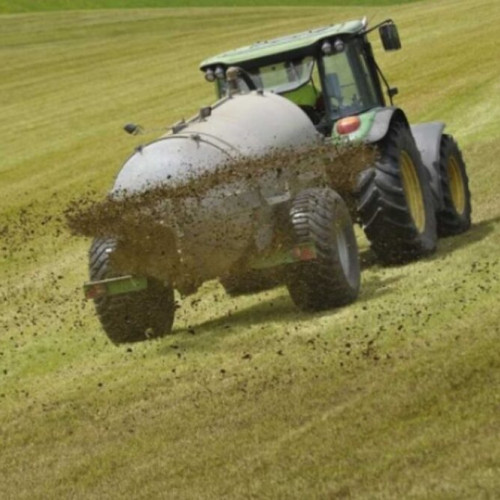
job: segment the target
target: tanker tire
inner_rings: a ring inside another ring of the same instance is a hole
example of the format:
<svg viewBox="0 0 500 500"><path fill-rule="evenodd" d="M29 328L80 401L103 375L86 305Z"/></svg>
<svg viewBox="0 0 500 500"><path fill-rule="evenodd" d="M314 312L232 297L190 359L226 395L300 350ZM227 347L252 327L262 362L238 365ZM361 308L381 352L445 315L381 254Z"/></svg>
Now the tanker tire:
<svg viewBox="0 0 500 500"><path fill-rule="evenodd" d="M361 173L356 191L359 218L372 248L381 263L396 264L414 260L435 251L437 240L437 233L435 207L430 186L430 175L423 165L413 137L407 126L400 122L392 123L386 136L379 145L381 155L374 166Z"/></svg>
<svg viewBox="0 0 500 500"><path fill-rule="evenodd" d="M452 136L447 135L443 135L441 140L440 153L439 171L443 196L443 208L437 214L438 234L441 236L449 236L459 234L469 229L471 224L471 198L465 164L460 149Z"/></svg>
<svg viewBox="0 0 500 500"><path fill-rule="evenodd" d="M287 287L291 297L296 306L305 311L315 311L328 309L344 305L354 301L358 296L360 284L360 270L357 244L350 215L342 198L330 188L318 189L305 189L295 198L290 211L290 219L296 244L314 243L316 250L316 258L291 265L287 278Z"/></svg>
<svg viewBox="0 0 500 500"><path fill-rule="evenodd" d="M95 307L102 326L109 339L115 344L129 343L142 341L163 336L171 331L175 310L174 294L173 289L156 280L148 278L148 288L136 292L98 298L94 299ZM96 238L92 243L89 253L89 268L91 280L101 280L120 275L114 272L111 267L110 256L116 245L113 239Z"/></svg>

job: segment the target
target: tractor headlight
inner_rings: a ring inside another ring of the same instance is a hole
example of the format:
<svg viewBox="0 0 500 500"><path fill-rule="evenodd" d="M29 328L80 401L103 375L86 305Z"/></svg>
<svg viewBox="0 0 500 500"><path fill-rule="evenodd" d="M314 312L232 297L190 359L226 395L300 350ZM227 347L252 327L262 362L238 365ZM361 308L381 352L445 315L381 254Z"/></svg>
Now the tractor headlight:
<svg viewBox="0 0 500 500"><path fill-rule="evenodd" d="M209 82L214 82L216 78L216 77L213 70L209 68L205 72L205 79Z"/></svg>
<svg viewBox="0 0 500 500"><path fill-rule="evenodd" d="M225 73L223 67L219 66L217 66L215 70L215 76L216 78L221 80L225 78Z"/></svg>
<svg viewBox="0 0 500 500"><path fill-rule="evenodd" d="M321 48L322 52L326 55L331 55L332 53L332 46L330 42L329 41L325 41L322 45Z"/></svg>
<svg viewBox="0 0 500 500"><path fill-rule="evenodd" d="M345 47L345 43L339 38L337 38L334 42L334 46L335 52L339 53L344 51Z"/></svg>

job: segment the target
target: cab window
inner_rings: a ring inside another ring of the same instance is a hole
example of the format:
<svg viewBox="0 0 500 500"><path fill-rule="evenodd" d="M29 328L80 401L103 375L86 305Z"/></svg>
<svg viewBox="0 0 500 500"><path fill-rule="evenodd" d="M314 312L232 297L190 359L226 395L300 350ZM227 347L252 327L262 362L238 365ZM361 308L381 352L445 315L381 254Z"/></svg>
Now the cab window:
<svg viewBox="0 0 500 500"><path fill-rule="evenodd" d="M323 56L323 61L325 73L324 89L330 104L331 113L334 120L340 117L359 113L379 105L376 95L375 88L366 62L358 45L360 41L356 40L346 44L343 52Z"/></svg>

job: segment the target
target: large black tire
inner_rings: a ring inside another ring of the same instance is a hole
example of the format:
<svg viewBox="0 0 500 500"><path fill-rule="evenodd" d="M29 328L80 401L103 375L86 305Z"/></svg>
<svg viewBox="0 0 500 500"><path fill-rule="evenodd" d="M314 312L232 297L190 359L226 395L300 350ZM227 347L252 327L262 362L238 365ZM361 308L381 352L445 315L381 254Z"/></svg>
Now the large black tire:
<svg viewBox="0 0 500 500"><path fill-rule="evenodd" d="M96 310L102 326L109 339L116 344L142 341L163 336L171 331L175 310L174 292L172 288L164 285L159 281L149 278L147 288L141 291L98 298L94 299ZM113 239L106 239L96 238L92 243L89 253L89 268L91 280L103 280L117 275L112 269L110 259L116 244Z"/></svg>
<svg viewBox="0 0 500 500"><path fill-rule="evenodd" d="M315 243L317 257L313 260L299 262L291 267L287 277L287 287L293 301L300 309L308 311L322 310L344 305L353 301L358 297L360 282L360 270L357 244L349 212L342 198L330 188L304 190L295 198L290 211L290 218L296 244Z"/></svg>
<svg viewBox="0 0 500 500"><path fill-rule="evenodd" d="M437 237L435 207L429 181L429 175L424 166L410 130L405 124L396 121L392 123L386 136L379 144L380 156L373 167L361 173L357 191L358 201L358 212L361 223L375 253L380 261L387 264L401 263L413 260L432 252L436 249Z"/></svg>
<svg viewBox="0 0 500 500"><path fill-rule="evenodd" d="M443 199L443 207L437 213L438 232L440 236L447 236L459 234L470 228L471 222L471 198L465 164L461 152L452 136L447 135L443 135L441 140L439 170Z"/></svg>

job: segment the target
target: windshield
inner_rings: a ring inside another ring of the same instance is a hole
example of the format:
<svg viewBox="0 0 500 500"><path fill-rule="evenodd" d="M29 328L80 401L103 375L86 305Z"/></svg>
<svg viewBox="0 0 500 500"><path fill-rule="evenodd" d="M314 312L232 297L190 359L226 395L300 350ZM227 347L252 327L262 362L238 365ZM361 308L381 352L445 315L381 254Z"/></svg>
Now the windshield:
<svg viewBox="0 0 500 500"><path fill-rule="evenodd" d="M268 91L274 92L279 94L295 90L308 82L311 78L314 65L314 61L312 57L307 57L298 60L282 62L254 69L248 70L248 72L255 84L257 88L262 88Z"/></svg>
<svg viewBox="0 0 500 500"><path fill-rule="evenodd" d="M369 73L367 65L355 42L347 43L344 51L336 54L323 56L323 61L325 73L325 90L330 102L330 107L333 121L343 116L355 114L377 106L378 102L372 78Z"/></svg>
<svg viewBox="0 0 500 500"><path fill-rule="evenodd" d="M290 92L299 88L311 80L315 60L311 57L304 58L291 61L281 62L257 68L246 69L246 73L250 76L256 88L261 88L267 91L279 94ZM217 83L219 95L222 96L226 91L227 85L225 80L219 80ZM239 83L240 89L244 92L249 90L248 86L243 79L240 78Z"/></svg>

